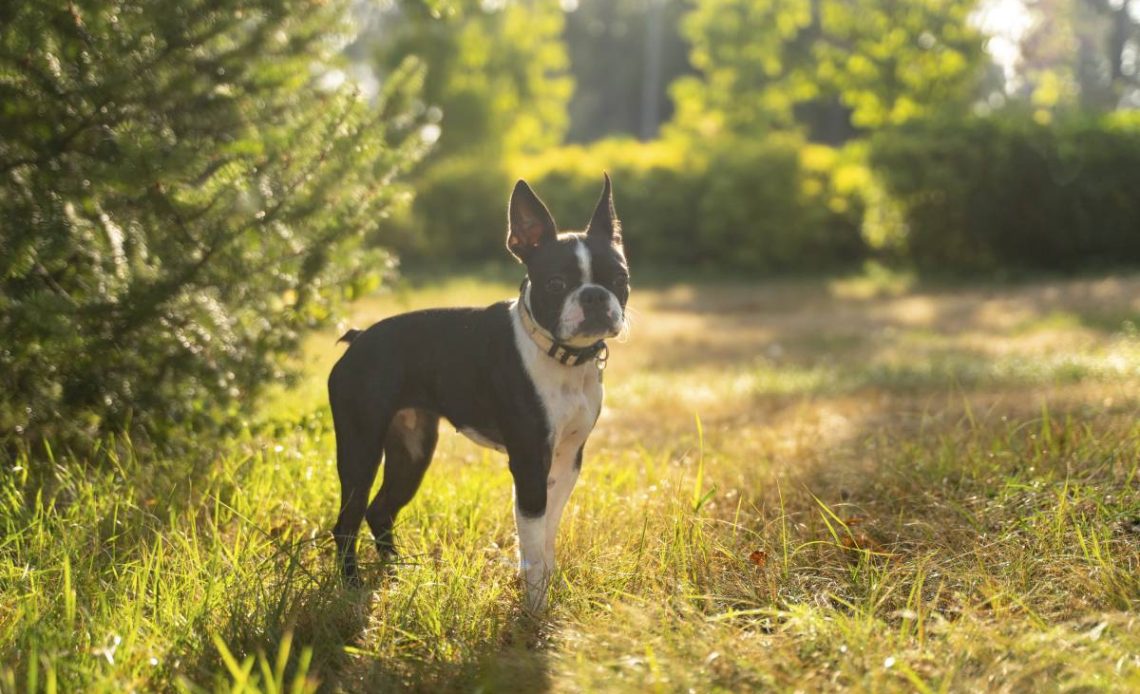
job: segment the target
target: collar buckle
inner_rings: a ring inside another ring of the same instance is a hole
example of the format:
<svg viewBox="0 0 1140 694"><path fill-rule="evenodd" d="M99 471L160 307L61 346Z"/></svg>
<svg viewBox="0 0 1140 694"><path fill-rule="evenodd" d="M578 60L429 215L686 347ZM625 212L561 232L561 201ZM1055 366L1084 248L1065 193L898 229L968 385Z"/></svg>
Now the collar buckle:
<svg viewBox="0 0 1140 694"><path fill-rule="evenodd" d="M594 361L596 366L599 371L604 371L608 365L609 353L608 346L603 341L599 350L594 356Z"/></svg>

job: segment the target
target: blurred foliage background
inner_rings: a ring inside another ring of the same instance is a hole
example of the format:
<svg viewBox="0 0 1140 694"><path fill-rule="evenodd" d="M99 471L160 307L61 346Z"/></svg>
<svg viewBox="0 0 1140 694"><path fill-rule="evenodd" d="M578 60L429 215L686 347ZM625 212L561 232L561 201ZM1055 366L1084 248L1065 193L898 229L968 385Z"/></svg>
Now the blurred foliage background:
<svg viewBox="0 0 1140 694"><path fill-rule="evenodd" d="M501 259L505 198L515 177L528 178L567 229L583 226L603 169L613 174L630 255L637 267L742 274L852 271L871 262L945 274L1071 271L1140 263L1140 3L1135 0L147 0L75 0L0 4L0 431L9 450L46 438L76 448L108 431L128 431L168 445L171 430L205 432L230 425L263 387L288 377L287 359L304 331L329 322L339 303L373 289L393 271L397 257L410 267L450 268Z"/></svg>

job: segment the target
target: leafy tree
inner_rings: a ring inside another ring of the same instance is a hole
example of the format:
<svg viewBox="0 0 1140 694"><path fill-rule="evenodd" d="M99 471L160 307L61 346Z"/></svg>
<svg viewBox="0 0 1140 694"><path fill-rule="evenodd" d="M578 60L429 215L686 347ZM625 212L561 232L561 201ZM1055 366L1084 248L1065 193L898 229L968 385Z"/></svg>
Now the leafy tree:
<svg viewBox="0 0 1140 694"><path fill-rule="evenodd" d="M1079 8L1074 0L1040 0L1032 10L1033 20L1031 27L1021 36L1017 69L1020 86L1019 93L1032 105L1036 119L1042 123L1051 121L1054 112L1075 111L1082 96L1077 65L1078 39L1075 27L1078 22L1077 12Z"/></svg>
<svg viewBox="0 0 1140 694"><path fill-rule="evenodd" d="M384 253L361 253L357 241L381 222L399 190L392 179L412 163L423 149L416 122L406 110L421 78L411 64L391 74L375 109L348 88L322 90L314 83L335 59L337 35L344 29L341 3L301 0L77 0L69 3L28 2L0 4L0 396L0 430L28 439L50 434L76 443L97 432L127 428L159 434L172 423L209 424L252 404L260 388L279 379L302 330L328 319L335 299L385 268Z"/></svg>
<svg viewBox="0 0 1140 694"><path fill-rule="evenodd" d="M517 153L538 151L561 144L568 125L567 104L572 89L562 31L564 19L558 4L544 0L455 0L445 3L412 0L378 9L351 52L374 63L382 76L391 73L409 55L417 57L427 68L421 105L427 118L438 126L439 139L429 156L411 174L417 197L409 212L398 221L395 247L406 261L500 258L505 197L511 183L505 161Z"/></svg>
<svg viewBox="0 0 1140 694"><path fill-rule="evenodd" d="M1098 113L1140 105L1140 71L1133 56L1140 50L1140 14L1136 0L1039 0L1029 7L1032 23L1020 38L1018 69L1022 96L1026 97L1035 109L1034 115L1041 122L1051 121L1055 112L1076 111Z"/></svg>
<svg viewBox="0 0 1140 694"><path fill-rule="evenodd" d="M1107 18L1106 40L1104 49L1109 68L1109 82L1114 94L1118 99L1117 106L1140 107L1140 62L1136 59L1140 51L1140 2L1136 0L1086 0L1096 13Z"/></svg>
<svg viewBox="0 0 1140 694"><path fill-rule="evenodd" d="M983 58L981 37L967 22L975 0L740 0L700 0L685 20L684 30L693 47L692 62L702 74L701 78L679 80L674 93L678 103L678 126L686 131L709 134L722 130L745 132L794 126L803 105L833 100L847 110L854 127L868 129L899 124L937 110L968 105Z"/></svg>
<svg viewBox="0 0 1140 694"><path fill-rule="evenodd" d="M460 154L480 153L487 156L506 152L533 151L560 144L568 123L566 106L572 90L565 47L560 38L565 18L557 3L534 0L454 0L444 5L412 1L393 5L374 22L374 30L361 37L362 46L374 45L381 74L391 73L410 55L417 56L426 66L423 100L440 117L441 137L431 157L441 159Z"/></svg>
<svg viewBox="0 0 1140 694"><path fill-rule="evenodd" d="M918 117L949 108L968 106L985 60L981 35L968 22L977 0L856 0L852 2L823 2L820 18L824 39L817 52L818 72L853 110L852 121L860 128L876 128L904 123Z"/></svg>

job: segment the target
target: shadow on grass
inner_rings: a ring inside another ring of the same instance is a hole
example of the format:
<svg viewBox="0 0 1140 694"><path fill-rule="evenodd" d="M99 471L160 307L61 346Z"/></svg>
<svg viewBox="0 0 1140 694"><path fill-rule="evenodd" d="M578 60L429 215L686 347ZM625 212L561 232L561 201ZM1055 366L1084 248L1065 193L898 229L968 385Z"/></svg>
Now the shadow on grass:
<svg viewBox="0 0 1140 694"><path fill-rule="evenodd" d="M419 624L420 629L403 630L403 617L382 612L380 595L399 579L400 565L377 567L362 562L366 583L358 588L345 584L333 568L331 542L305 543L302 549L279 544L279 555L265 563L260 579L228 594L220 610L224 625L213 631L239 663L250 655L273 664L284 641L291 640L283 682L287 685L303 674L322 691L370 692L375 691L447 692L472 690L546 692L551 688L548 659L551 624L512 605L488 617L494 621L480 630L481 637L464 642L462 652L444 652L423 641L420 633L431 626ZM198 652L199 658L180 668L196 686L216 687L232 685L223 653L212 643L184 650ZM190 638L200 638L207 626L189 630ZM391 643L377 643L377 633L390 635ZM308 567L321 567L321 573L313 575Z"/></svg>
<svg viewBox="0 0 1140 694"><path fill-rule="evenodd" d="M341 672L336 684L338 688L351 691L465 692L469 691L508 692L548 692L551 688L549 654L553 647L549 638L550 628L546 622L516 609L507 614L495 616L498 621L487 637L464 644L463 651L458 658L432 660L409 658L400 659L398 671L394 671L375 659L363 659L354 666Z"/></svg>
<svg viewBox="0 0 1140 694"><path fill-rule="evenodd" d="M912 409L915 400L899 400L853 417L848 432L780 473L792 490L787 507L793 526L804 530L801 541L823 540L813 555L811 580L803 579L802 594L831 593L850 604L882 598L883 614L911 608L907 592L917 585L927 600L952 614L971 609L991 610L1008 596L1016 596L1015 606L1055 620L1072 619L1096 610L1133 610L1140 600L1140 585L1125 558L1135 556L1140 540L1127 523L1140 516L1140 500L1121 491L1137 473L1138 447L1134 414L1140 403L1134 396L1109 406L1058 393L1044 393L1034 399L998 398L976 393L926 409ZM854 569L874 558L880 578L891 575L905 584L889 599ZM916 576L939 575L939 582L924 586ZM771 499L755 499L755 505L773 507ZM1090 551L1088 537L1100 543Z"/></svg>

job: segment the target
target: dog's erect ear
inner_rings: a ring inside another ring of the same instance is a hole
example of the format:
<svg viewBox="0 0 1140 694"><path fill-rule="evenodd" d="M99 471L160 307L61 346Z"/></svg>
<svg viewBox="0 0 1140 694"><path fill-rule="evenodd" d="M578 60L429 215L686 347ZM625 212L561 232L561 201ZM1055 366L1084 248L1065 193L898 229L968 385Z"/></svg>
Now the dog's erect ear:
<svg viewBox="0 0 1140 694"><path fill-rule="evenodd" d="M508 249L520 260L525 262L532 252L540 246L557 238L557 230L554 219L546 207L525 181L519 179L512 193L509 205L509 228L507 242Z"/></svg>
<svg viewBox="0 0 1140 694"><path fill-rule="evenodd" d="M613 201L611 180L608 173L604 173L604 183L602 193L587 229L588 236L601 238L615 245L621 245L622 241L620 222L616 214Z"/></svg>

